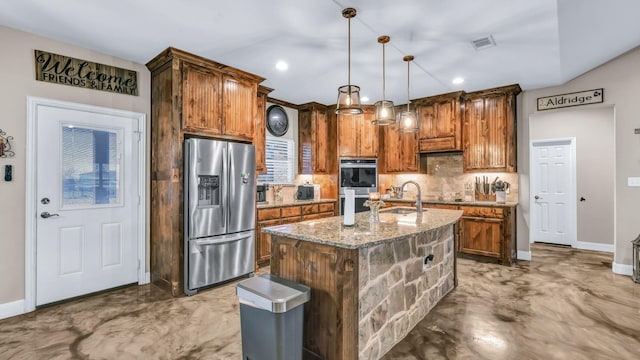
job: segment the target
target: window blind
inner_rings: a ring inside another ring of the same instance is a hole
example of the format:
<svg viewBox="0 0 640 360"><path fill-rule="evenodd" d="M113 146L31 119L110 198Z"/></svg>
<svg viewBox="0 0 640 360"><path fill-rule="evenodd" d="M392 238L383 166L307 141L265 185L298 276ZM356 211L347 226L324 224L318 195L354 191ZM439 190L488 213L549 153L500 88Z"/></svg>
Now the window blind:
<svg viewBox="0 0 640 360"><path fill-rule="evenodd" d="M295 176L294 140L267 137L265 147L265 153L267 173L258 175L258 182L262 183L281 184L293 184Z"/></svg>

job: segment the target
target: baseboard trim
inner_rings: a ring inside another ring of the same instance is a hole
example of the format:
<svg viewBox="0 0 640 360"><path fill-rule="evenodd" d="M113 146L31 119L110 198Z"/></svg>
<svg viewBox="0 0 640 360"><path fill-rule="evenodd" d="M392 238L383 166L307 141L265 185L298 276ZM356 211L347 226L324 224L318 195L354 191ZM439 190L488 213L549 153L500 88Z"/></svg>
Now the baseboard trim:
<svg viewBox="0 0 640 360"><path fill-rule="evenodd" d="M599 251L603 252L614 253L614 245L612 244L602 244L598 243L586 242L577 241L574 245L575 248L579 249L588 250Z"/></svg>
<svg viewBox="0 0 640 360"><path fill-rule="evenodd" d="M612 267L612 272L616 274L632 276L633 274L633 265L620 264L613 262Z"/></svg>
<svg viewBox="0 0 640 360"><path fill-rule="evenodd" d="M150 272L146 272L145 275L144 283L140 285L146 284L149 284L150 282Z"/></svg>
<svg viewBox="0 0 640 360"><path fill-rule="evenodd" d="M517 251L517 259L520 260L531 261L531 252L529 251Z"/></svg>
<svg viewBox="0 0 640 360"><path fill-rule="evenodd" d="M18 300L8 303L0 304L0 320L3 319L23 314L25 313L25 300Z"/></svg>

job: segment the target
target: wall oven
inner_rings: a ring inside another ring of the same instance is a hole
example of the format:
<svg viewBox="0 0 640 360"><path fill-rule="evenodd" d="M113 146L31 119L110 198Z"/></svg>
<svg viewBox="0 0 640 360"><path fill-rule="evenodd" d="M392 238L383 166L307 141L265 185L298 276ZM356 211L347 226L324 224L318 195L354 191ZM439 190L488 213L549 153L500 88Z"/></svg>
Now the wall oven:
<svg viewBox="0 0 640 360"><path fill-rule="evenodd" d="M373 158L341 158L339 166L339 176L340 214L344 215L344 190L349 189L355 190L355 211L360 212L369 210L362 205L368 199L369 193L378 191L378 168L377 159Z"/></svg>

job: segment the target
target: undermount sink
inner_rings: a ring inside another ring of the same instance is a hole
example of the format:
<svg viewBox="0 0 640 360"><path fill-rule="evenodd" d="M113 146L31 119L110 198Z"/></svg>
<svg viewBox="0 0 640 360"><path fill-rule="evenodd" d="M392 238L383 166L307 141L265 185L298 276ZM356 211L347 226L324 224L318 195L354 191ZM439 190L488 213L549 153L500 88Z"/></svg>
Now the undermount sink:
<svg viewBox="0 0 640 360"><path fill-rule="evenodd" d="M404 215L409 214L413 214L417 212L417 208L409 207L393 207L386 209L380 210L380 213L381 212ZM422 210L425 211L427 210Z"/></svg>

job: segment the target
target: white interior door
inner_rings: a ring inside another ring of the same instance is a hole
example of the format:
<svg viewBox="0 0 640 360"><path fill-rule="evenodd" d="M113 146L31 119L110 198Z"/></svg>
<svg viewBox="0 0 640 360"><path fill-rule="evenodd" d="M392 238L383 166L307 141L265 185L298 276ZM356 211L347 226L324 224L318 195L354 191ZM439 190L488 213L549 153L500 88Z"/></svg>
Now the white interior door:
<svg viewBox="0 0 640 360"><path fill-rule="evenodd" d="M41 305L138 281L138 225L138 209L139 203L137 161L138 156L136 131L138 127L135 119L88 111L74 110L57 107L38 106L36 125L36 276L36 305Z"/></svg>
<svg viewBox="0 0 640 360"><path fill-rule="evenodd" d="M533 142L531 157L531 242L541 242L570 245L575 241L576 226L574 218L575 210L575 163L573 158L572 141L567 140Z"/></svg>

